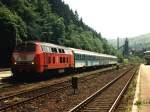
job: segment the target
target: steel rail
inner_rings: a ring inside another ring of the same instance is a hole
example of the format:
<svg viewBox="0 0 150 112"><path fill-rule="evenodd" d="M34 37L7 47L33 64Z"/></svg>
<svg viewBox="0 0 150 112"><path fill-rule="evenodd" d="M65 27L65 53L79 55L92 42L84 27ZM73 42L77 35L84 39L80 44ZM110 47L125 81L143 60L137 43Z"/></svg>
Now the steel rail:
<svg viewBox="0 0 150 112"><path fill-rule="evenodd" d="M21 105L34 100L47 95L54 92L62 90L66 88L70 87L70 85L68 86L62 87L55 90L44 93L41 94L34 97L29 98L19 102L17 102L13 104L6 106L2 108L0 108L0 111L6 111L12 109L17 106Z"/></svg>
<svg viewBox="0 0 150 112"><path fill-rule="evenodd" d="M134 76L137 71L136 69L135 72L131 75L130 79L129 79L124 87L116 99L111 107L108 112L113 112L119 103L119 102L127 89L132 80Z"/></svg>
<svg viewBox="0 0 150 112"><path fill-rule="evenodd" d="M67 83L69 81L67 80L68 81L63 81L59 83L47 85L45 86L34 89L31 89L27 91L22 91L15 94L12 94L8 96L0 98L0 102L9 98L18 96L24 94L26 94L30 92L38 91L39 90L48 88L54 86L64 83Z"/></svg>
<svg viewBox="0 0 150 112"><path fill-rule="evenodd" d="M91 101L102 92L107 88L110 86L123 76L128 72L132 69L130 69L126 71L120 75L119 76L108 83L96 92L80 103L76 106L74 107L70 110L67 112L77 112L78 111L86 105Z"/></svg>

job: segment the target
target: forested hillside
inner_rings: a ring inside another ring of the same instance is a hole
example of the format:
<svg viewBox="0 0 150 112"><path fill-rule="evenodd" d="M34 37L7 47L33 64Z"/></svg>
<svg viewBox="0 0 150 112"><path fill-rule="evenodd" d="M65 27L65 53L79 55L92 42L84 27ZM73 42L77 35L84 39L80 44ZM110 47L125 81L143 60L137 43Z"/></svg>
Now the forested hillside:
<svg viewBox="0 0 150 112"><path fill-rule="evenodd" d="M10 63L10 58L13 50L16 44L22 41L31 40L41 41L45 42L49 42L66 46L77 48L105 53L113 54L114 52L112 47L107 43L106 39L102 38L101 34L96 32L96 31L85 24L82 20L82 18L79 18L78 13L71 10L68 5L67 5L63 2L60 0L0 0L0 37L1 35L0 42L0 51L1 53L0 58L0 62L2 65Z"/></svg>
<svg viewBox="0 0 150 112"><path fill-rule="evenodd" d="M131 43L132 44L130 44L132 48L137 49L145 49L150 50L150 33L149 33L147 34L146 34L138 36L135 37L130 39Z"/></svg>
<svg viewBox="0 0 150 112"><path fill-rule="evenodd" d="M130 49L140 50L138 51L143 50L150 50L150 33L146 34L145 34L130 38L128 38L129 40L129 45ZM117 46L117 39L115 40L108 40L108 42L116 48ZM121 38L119 39L120 41L119 40L120 46L124 44L125 38Z"/></svg>

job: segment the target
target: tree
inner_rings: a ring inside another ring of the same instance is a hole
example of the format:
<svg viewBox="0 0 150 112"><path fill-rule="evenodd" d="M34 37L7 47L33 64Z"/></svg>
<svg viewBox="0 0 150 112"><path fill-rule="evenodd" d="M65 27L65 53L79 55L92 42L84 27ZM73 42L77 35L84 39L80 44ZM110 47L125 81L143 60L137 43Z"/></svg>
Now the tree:
<svg viewBox="0 0 150 112"><path fill-rule="evenodd" d="M127 38L126 38L124 46L124 50L123 51L124 57L128 58L129 52L129 43Z"/></svg>
<svg viewBox="0 0 150 112"><path fill-rule="evenodd" d="M26 38L26 31L25 27L26 28L24 23L21 19L20 17L15 14L14 14L4 6L1 3L0 10L0 35L4 37L1 37L0 40L1 38L0 43L0 52L1 50L0 61L2 67L2 65L4 66L8 66L9 63L10 65L10 58L12 54L12 52L14 48L17 41L18 40L20 39L20 36L22 36L22 38Z"/></svg>

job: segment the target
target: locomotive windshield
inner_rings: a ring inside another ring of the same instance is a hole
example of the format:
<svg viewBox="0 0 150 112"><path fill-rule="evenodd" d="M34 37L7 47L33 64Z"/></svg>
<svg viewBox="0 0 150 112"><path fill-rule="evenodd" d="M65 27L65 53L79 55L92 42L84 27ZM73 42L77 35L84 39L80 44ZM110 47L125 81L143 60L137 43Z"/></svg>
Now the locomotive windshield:
<svg viewBox="0 0 150 112"><path fill-rule="evenodd" d="M25 42L20 44L19 44L16 46L15 51L35 51L35 44L33 43Z"/></svg>

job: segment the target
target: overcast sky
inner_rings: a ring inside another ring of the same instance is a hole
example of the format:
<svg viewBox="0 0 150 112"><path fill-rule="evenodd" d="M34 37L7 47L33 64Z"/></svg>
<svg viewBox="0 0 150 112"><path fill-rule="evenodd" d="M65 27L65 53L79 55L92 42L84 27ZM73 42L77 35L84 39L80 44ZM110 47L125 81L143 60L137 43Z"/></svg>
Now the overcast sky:
<svg viewBox="0 0 150 112"><path fill-rule="evenodd" d="M128 37L132 37L147 33L150 33L150 0L62 0L66 2L65 3L69 4L70 8L77 11L79 15L79 17L82 17L83 21L88 25L94 29L98 32L101 32L102 36L106 38L116 38L118 37L123 38Z"/></svg>

